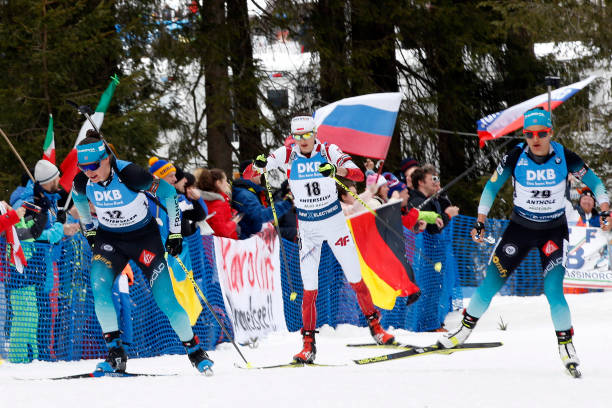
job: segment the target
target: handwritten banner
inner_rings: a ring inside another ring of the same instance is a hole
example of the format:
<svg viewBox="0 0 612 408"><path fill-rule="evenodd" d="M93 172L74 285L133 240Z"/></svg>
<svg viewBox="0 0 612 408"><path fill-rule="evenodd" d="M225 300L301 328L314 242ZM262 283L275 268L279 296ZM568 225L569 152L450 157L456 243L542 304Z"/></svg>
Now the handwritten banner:
<svg viewBox="0 0 612 408"><path fill-rule="evenodd" d="M240 343L246 343L259 338L270 332L277 331L287 331L284 314L281 281L281 271L279 257L279 240L272 224L267 224L261 232L245 240L236 240L214 236L214 243L217 268L225 306L231 317L236 341Z"/></svg>
<svg viewBox="0 0 612 408"><path fill-rule="evenodd" d="M566 261L566 273L564 281L564 287L570 287L593 288L597 289L606 288L612 288L612 273L610 247L612 243L612 235L597 228L570 226L570 241Z"/></svg>

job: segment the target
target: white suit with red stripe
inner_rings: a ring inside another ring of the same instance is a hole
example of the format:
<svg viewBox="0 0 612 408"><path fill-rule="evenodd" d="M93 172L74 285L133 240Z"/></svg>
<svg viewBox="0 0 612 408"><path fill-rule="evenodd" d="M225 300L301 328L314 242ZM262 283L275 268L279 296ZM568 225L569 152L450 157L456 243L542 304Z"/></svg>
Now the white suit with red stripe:
<svg viewBox="0 0 612 408"><path fill-rule="evenodd" d="M361 280L361 272L356 249L338 200L336 184L332 178L323 176L317 169L321 165L327 162L349 170L348 178L363 179L363 173L339 147L333 144L329 146L316 141L312 152L308 157L300 152L299 145L291 148L282 147L274 151L268 158L267 169L278 168L286 171L297 212L299 227L298 235L300 242L300 267L304 290L316 290L318 286L318 269L323 241L327 241L349 282L356 283Z"/></svg>

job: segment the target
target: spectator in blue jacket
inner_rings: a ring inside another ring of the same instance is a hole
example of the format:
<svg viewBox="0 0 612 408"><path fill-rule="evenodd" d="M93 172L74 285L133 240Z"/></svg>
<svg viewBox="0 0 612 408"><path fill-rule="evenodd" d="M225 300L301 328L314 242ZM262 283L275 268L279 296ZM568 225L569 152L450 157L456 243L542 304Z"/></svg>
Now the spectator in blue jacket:
<svg viewBox="0 0 612 408"><path fill-rule="evenodd" d="M244 179L242 176L233 182L232 191L232 207L240 213L245 215L239 223L240 229L239 239L247 239L252 235L260 232L264 223L272 221L273 223L274 217L271 208L266 207L267 191L262 185L264 182L263 175L259 175L249 180ZM291 209L292 205L290 199L279 201L275 201L275 208L278 218L282 217ZM252 164L251 161L245 161L240 164L239 168L241 176Z"/></svg>

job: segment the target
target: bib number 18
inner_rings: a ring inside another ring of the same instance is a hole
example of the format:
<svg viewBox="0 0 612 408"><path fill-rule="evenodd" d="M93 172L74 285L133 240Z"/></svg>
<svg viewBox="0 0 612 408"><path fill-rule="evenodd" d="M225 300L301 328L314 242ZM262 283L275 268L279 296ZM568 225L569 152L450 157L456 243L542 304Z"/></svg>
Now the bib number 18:
<svg viewBox="0 0 612 408"><path fill-rule="evenodd" d="M316 196L320 195L321 192L320 187L318 182L313 182L305 184L308 196Z"/></svg>

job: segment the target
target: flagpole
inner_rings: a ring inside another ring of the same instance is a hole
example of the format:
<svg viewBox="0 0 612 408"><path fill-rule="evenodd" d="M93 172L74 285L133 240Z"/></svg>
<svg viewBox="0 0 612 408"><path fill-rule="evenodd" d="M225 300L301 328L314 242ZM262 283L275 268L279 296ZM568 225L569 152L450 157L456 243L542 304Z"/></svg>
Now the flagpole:
<svg viewBox="0 0 612 408"><path fill-rule="evenodd" d="M551 97L552 87L558 87L559 82L560 78L559 76L546 76L545 79L545 84L547 85L548 103L548 112L550 113L551 119L551 123L553 119L552 107L551 102Z"/></svg>

